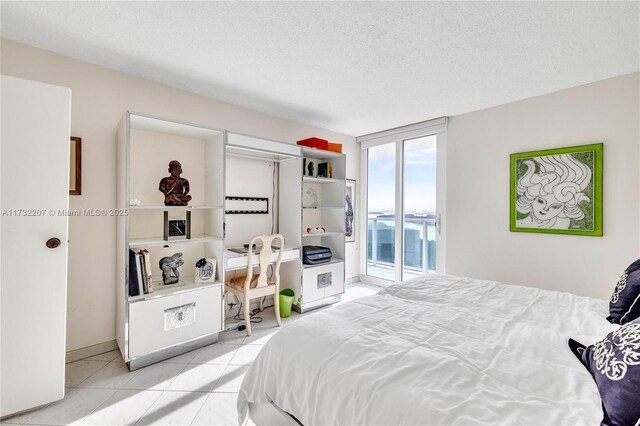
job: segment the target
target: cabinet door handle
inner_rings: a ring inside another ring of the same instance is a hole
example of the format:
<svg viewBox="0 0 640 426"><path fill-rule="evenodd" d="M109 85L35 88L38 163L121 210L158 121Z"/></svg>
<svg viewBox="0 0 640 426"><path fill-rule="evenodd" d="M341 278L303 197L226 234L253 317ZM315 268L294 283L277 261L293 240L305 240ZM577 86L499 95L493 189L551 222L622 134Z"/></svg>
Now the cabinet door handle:
<svg viewBox="0 0 640 426"><path fill-rule="evenodd" d="M46 246L51 249L54 249L60 246L61 242L62 241L58 238L53 237L53 238L48 239L46 242Z"/></svg>

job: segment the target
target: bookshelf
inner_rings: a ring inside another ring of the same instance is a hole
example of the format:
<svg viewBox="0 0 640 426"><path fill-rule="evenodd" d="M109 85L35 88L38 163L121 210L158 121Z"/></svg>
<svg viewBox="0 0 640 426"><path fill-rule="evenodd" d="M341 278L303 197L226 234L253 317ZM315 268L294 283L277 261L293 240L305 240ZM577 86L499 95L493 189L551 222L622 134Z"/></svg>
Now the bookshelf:
<svg viewBox="0 0 640 426"><path fill-rule="evenodd" d="M224 270L224 180L226 132L127 111L120 121L118 135L118 168L117 199L118 209L128 209L128 215L117 218L117 341L125 362L133 370L216 341L224 325L223 292ZM159 189L160 180L169 176L169 163L174 160L180 161L182 172L180 178L188 179L190 200L184 205L164 206L165 196ZM153 292L145 293L144 287L138 283L138 292L133 287L139 279L131 279L129 259L130 250L137 254L142 248L148 251ZM171 256L181 252L182 265L177 268L180 274L178 283L163 285L163 272L160 267L160 260ZM200 283L195 280L195 264L200 258L214 259L217 265L215 278L210 282ZM173 224L172 233L165 234L165 224ZM185 227L190 228L190 239L186 236Z"/></svg>
<svg viewBox="0 0 640 426"><path fill-rule="evenodd" d="M281 187L281 197L286 197L285 203L289 208L280 212L280 228L287 241L295 241L302 246L321 246L330 248L333 256L331 262L315 265L306 265L300 259L300 269L296 277L291 276L282 284L294 290L294 309L303 312L328 304L338 302L345 289L345 211L346 155L328 151L304 147L300 149L303 159L293 164L282 164L280 171L281 186L290 182L297 182L297 191L287 191ZM331 167L331 176L318 176L319 164L328 163ZM308 228L324 228L326 232L319 234L306 232ZM309 162L314 163L313 174L309 175Z"/></svg>

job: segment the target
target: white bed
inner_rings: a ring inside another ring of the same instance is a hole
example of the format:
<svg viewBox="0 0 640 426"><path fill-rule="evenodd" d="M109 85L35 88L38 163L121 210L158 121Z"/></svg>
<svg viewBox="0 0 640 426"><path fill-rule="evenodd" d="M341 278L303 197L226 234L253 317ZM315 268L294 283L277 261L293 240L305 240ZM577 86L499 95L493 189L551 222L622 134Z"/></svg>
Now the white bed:
<svg viewBox="0 0 640 426"><path fill-rule="evenodd" d="M251 404L252 412L260 412L269 404L289 413L305 425L448 424L597 425L602 419L600 398L591 376L567 348L567 338L572 337L586 344L594 343L616 327L606 321L607 301L557 292L443 275L429 275L386 288L378 294L329 308L290 324L272 337L247 372L238 397L239 419L242 425Z"/></svg>

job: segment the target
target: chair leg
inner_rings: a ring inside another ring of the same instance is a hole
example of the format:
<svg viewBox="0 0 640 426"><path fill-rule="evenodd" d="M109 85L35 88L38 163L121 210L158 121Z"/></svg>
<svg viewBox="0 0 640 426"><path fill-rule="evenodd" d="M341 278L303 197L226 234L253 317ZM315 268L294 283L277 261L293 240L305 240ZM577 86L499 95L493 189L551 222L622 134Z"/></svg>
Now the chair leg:
<svg viewBox="0 0 640 426"><path fill-rule="evenodd" d="M264 308L263 307L263 299L261 296L259 299L259 308L261 312L262 312Z"/></svg>
<svg viewBox="0 0 640 426"><path fill-rule="evenodd" d="M250 307L250 300L249 298L245 298L244 314L247 336L251 336L251 326Z"/></svg>
<svg viewBox="0 0 640 426"><path fill-rule="evenodd" d="M279 293L278 288L276 288L276 292L274 295L274 309L277 323L278 327L281 327L280 307L279 304Z"/></svg>

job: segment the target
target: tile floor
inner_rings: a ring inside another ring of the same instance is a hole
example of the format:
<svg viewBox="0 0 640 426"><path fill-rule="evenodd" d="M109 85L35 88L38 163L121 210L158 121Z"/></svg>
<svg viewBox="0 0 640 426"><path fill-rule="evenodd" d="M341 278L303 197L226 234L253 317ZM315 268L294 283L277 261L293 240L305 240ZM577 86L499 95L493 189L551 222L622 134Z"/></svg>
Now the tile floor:
<svg viewBox="0 0 640 426"><path fill-rule="evenodd" d="M272 307L259 314L265 320L261 323L252 325L252 336L247 337L245 332L232 331L221 333L219 342L130 373L117 350L66 364L66 395L64 399L36 410L6 419L1 424L54 425L81 424L90 425L237 425L236 398L245 373L264 345L278 331ZM349 286L340 303L376 293L382 288L362 283L356 283ZM282 320L285 327L303 316L294 312L291 317ZM303 315L313 315L319 309Z"/></svg>

